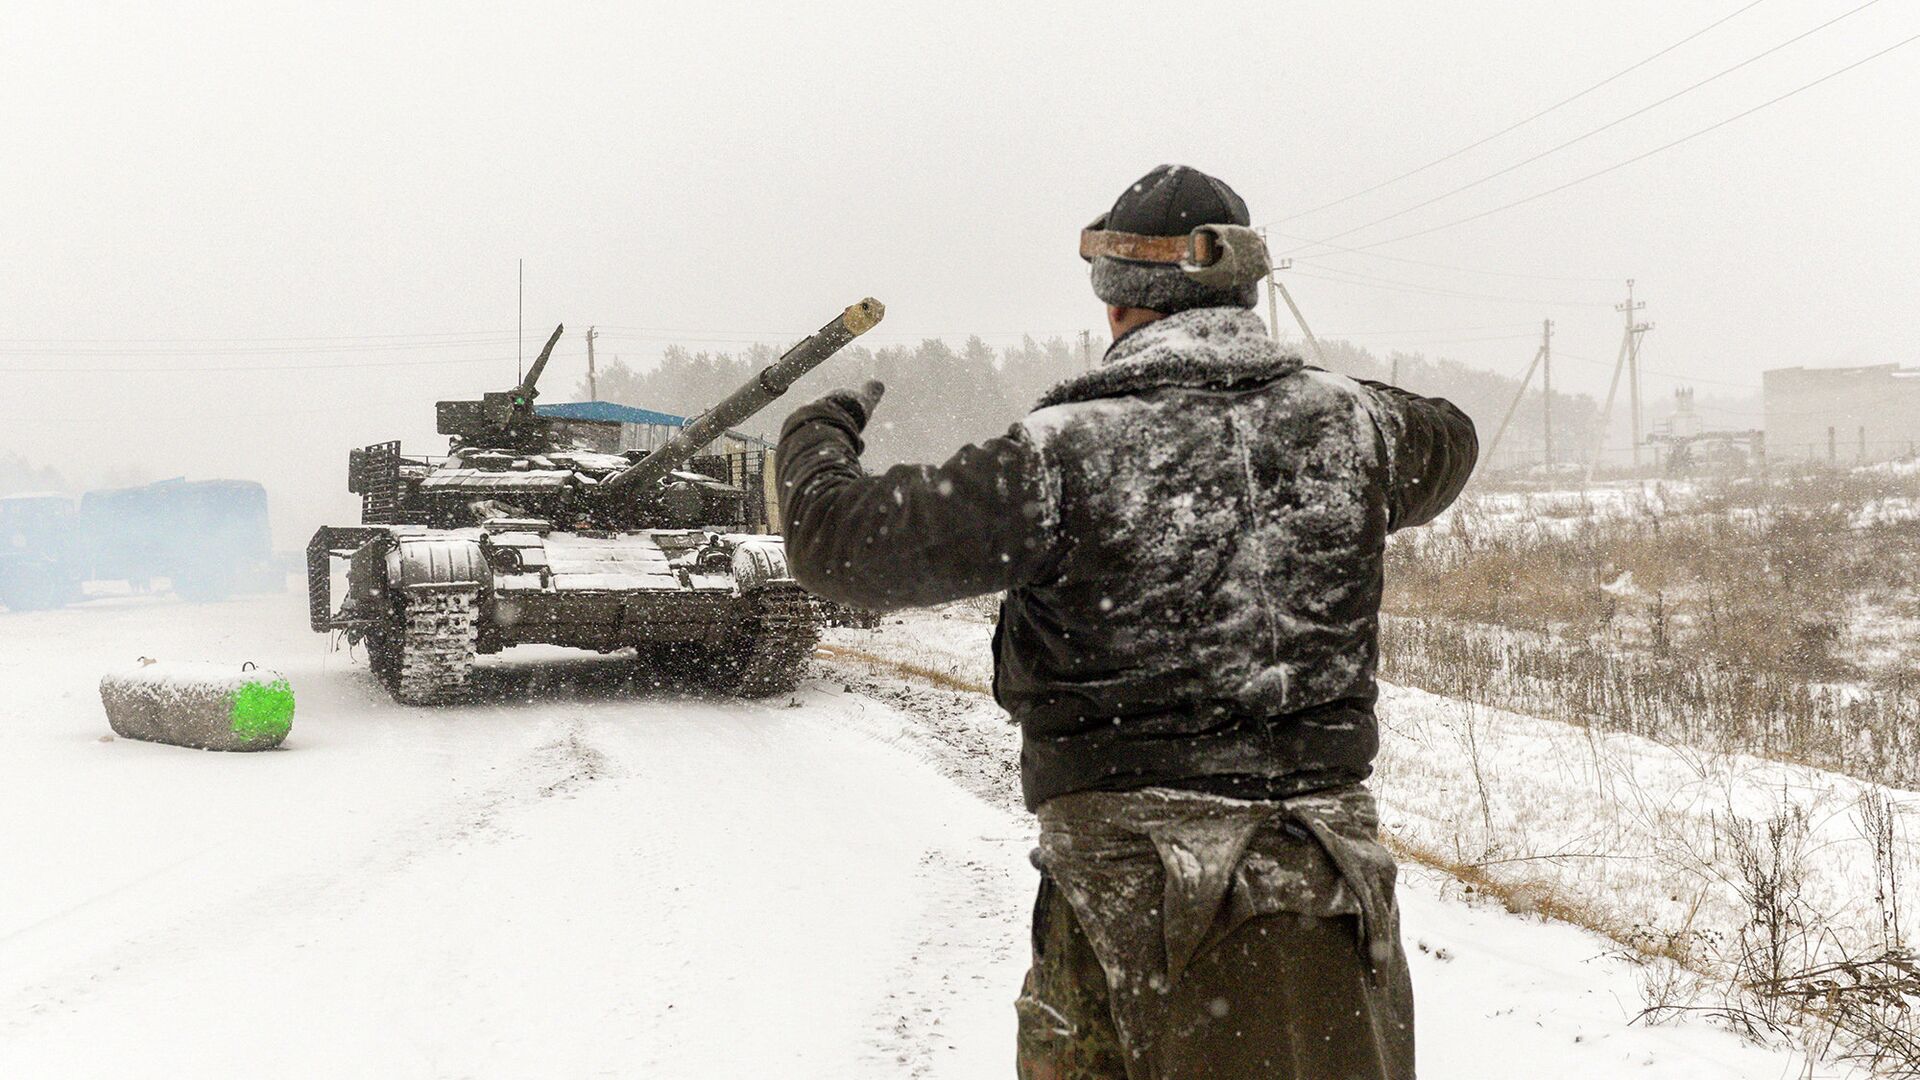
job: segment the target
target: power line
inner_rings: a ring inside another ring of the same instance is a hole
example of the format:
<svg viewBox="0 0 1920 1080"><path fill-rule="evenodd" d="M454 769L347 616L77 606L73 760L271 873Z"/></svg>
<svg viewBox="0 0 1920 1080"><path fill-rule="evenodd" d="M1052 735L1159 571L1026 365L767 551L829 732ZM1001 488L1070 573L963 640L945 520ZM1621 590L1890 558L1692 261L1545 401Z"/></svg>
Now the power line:
<svg viewBox="0 0 1920 1080"><path fill-rule="evenodd" d="M513 341L508 336L469 340L414 343L379 343L348 345L325 345L222 348L67 348L36 346L0 346L0 355L102 357L150 356L289 355L320 353L392 352L437 349L500 346Z"/></svg>
<svg viewBox="0 0 1920 1080"><path fill-rule="evenodd" d="M137 344L142 345L215 343L345 341L382 341L403 338L494 337L510 338L512 331L501 329L364 335L300 335L268 337L154 338L0 338L0 344Z"/></svg>
<svg viewBox="0 0 1920 1080"><path fill-rule="evenodd" d="M498 346L516 342L512 332L476 332L460 340L389 341L414 335L343 336L330 338L167 338L145 339L69 338L0 338L0 355L97 357L180 356L194 357L383 352ZM603 338L610 329L623 338L671 343L682 341L737 343L759 343L804 337L809 331L648 328L601 327ZM997 339L1033 336L1039 341L1077 336L1078 331L1056 330L934 331L891 331L893 337L911 341L929 337L972 336ZM194 346L200 343L238 347L190 347L168 348L146 346ZM120 344L139 347L94 347ZM874 331L870 337L882 337L884 332ZM244 345L253 341L270 343L261 345Z"/></svg>
<svg viewBox="0 0 1920 1080"><path fill-rule="evenodd" d="M505 357L480 357L425 360L321 363L236 365L134 366L99 366L87 367L65 366L13 367L6 369L7 374L83 374L106 373L137 374L163 374L209 372L263 372L366 369L504 363Z"/></svg>
<svg viewBox="0 0 1920 1080"><path fill-rule="evenodd" d="M1326 273L1337 274L1366 281L1401 286L1413 289L1437 290L1455 293L1464 297L1498 299L1519 303L1550 305L1607 306L1599 301L1564 301L1471 292L1449 289L1444 286L1439 286L1339 267L1320 266L1315 268Z"/></svg>
<svg viewBox="0 0 1920 1080"><path fill-rule="evenodd" d="M1614 74L1515 123L1432 161L1369 187L1315 207L1273 220L1268 225L1283 223L1318 212L1381 189L1455 158L1553 112L1603 87L1690 42L1765 1L1753 0L1716 21Z"/></svg>
<svg viewBox="0 0 1920 1080"><path fill-rule="evenodd" d="M1400 335L1416 335L1434 333L1464 333L1494 330L1512 330L1532 324L1503 324L1476 326L1411 329L1390 329L1329 332L1328 336L1358 337ZM1531 333L1523 336L1531 338Z"/></svg>
<svg viewBox="0 0 1920 1080"><path fill-rule="evenodd" d="M1537 200L1589 181L1683 144L1815 87L1920 39L1917 34L1828 73L1818 78L1708 126L1612 165L1545 190L1460 219L1360 246L1370 248L1403 241L1466 224Z"/></svg>
<svg viewBox="0 0 1920 1080"><path fill-rule="evenodd" d="M1761 389L1760 383L1738 382L1696 376L1662 369L1642 368L1644 374L1658 375L1679 381L1693 382L1751 390ZM1613 367L1615 363L1561 350L1556 354L1600 367Z"/></svg>
<svg viewBox="0 0 1920 1080"><path fill-rule="evenodd" d="M797 329L726 329L712 330L693 328L643 327L600 324L599 329L603 338L608 332L644 340L693 340L710 341L733 340L755 341L804 337L814 331ZM1080 330L1047 330L1025 329L981 330L975 329L906 329L869 331L862 339L885 337L904 339L923 339L931 337L978 336L984 338L998 338L1032 336L1039 340L1055 337L1077 340Z"/></svg>
<svg viewBox="0 0 1920 1080"><path fill-rule="evenodd" d="M1356 340L1372 342L1375 347L1396 349L1439 344L1455 344L1532 339L1533 335L1523 333L1468 337L1434 338L1422 336L1406 341L1378 341L1379 336L1360 333L1329 332L1323 336L1329 339Z"/></svg>
<svg viewBox="0 0 1920 1080"><path fill-rule="evenodd" d="M1331 270L1335 274L1348 274L1344 277L1296 269L1288 272L1311 278L1370 288L1484 301L1542 306L1584 307L1605 306L1594 302L1574 301L1555 301L1474 293L1420 285L1323 267L1322 270Z"/></svg>
<svg viewBox="0 0 1920 1080"><path fill-rule="evenodd" d="M1857 6L1789 39L1638 109L1492 173L1397 211L1331 235L1326 239L1338 239L1403 216L1479 186L1547 157L1646 113L1775 53L1872 6L1881 0L1866 0Z"/></svg>
<svg viewBox="0 0 1920 1080"><path fill-rule="evenodd" d="M1589 284L1614 281L1615 277L1589 276L1563 276L1521 272L1489 270L1397 256L1354 248L1273 230L1275 234L1310 245L1314 244L1335 249L1331 252L1319 252L1295 257L1297 261L1310 261L1328 258L1335 254L1353 254L1359 256L1464 273L1532 280Z"/></svg>
<svg viewBox="0 0 1920 1080"><path fill-rule="evenodd" d="M163 421L179 423L219 420L274 420L288 417L334 415L367 412L363 404L313 409L260 409L237 412L199 413L154 413L145 411L130 413L105 413L97 415L77 416L40 414L22 416L0 417L0 422L10 425L35 424L50 426L76 426L90 424L121 424L151 421Z"/></svg>
<svg viewBox="0 0 1920 1080"><path fill-rule="evenodd" d="M401 352L473 347L496 347L515 342L510 333L472 340L411 343L378 343L354 345L292 345L269 347L214 348L76 348L12 345L5 342L103 343L109 339L0 339L0 357L107 359L143 357L262 357L282 355ZM0 375L13 373L90 372L136 373L143 372L225 372L259 370L308 370L445 365L493 362L504 359L496 356L409 361L373 361L362 363L277 363L164 366L117 365L109 366L17 366L0 358ZM650 339L670 344L680 342L738 344L759 344L783 336L777 333L688 331L681 333L664 332ZM999 338L1033 336L1039 343L1068 336L1066 331L997 331L970 336ZM244 341L249 339L150 339L182 343L199 341ZM932 332L909 335L914 339L944 336ZM615 334L630 339L639 335Z"/></svg>
<svg viewBox="0 0 1920 1080"><path fill-rule="evenodd" d="M1536 335L1529 333L1479 337L1420 339L1406 344L1411 347L1425 347L1443 345L1522 340L1532 340ZM1329 338L1353 336L1328 334L1323 336Z"/></svg>

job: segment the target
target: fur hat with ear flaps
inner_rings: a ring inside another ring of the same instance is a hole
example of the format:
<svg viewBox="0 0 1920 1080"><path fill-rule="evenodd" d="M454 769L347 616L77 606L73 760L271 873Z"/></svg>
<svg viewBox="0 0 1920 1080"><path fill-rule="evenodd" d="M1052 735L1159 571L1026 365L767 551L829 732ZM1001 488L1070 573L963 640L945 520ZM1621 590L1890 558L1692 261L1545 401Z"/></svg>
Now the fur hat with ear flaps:
<svg viewBox="0 0 1920 1080"><path fill-rule="evenodd" d="M1190 167L1163 164L1148 173L1122 193L1095 228L1151 236L1184 236L1201 224L1251 225L1246 203L1224 182ZM1101 254L1092 260L1092 283L1095 294L1107 304L1150 309L1167 315L1194 308L1228 306L1252 308L1258 304L1258 283L1236 286L1209 286L1194 280L1175 264L1139 262Z"/></svg>

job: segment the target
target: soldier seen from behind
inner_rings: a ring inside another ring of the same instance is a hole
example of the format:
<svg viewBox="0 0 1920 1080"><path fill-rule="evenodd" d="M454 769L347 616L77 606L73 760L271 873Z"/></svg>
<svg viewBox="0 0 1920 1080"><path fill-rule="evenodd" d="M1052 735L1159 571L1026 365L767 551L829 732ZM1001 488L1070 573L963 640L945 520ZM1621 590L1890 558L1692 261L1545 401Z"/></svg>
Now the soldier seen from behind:
<svg viewBox="0 0 1920 1080"><path fill-rule="evenodd" d="M1018 1003L1018 1075L1029 1080L1180 1078L1406 1079L1414 1073L1412 989L1399 940L1394 861L1378 842L1375 804L1365 785L1377 747L1375 667L1384 546L1389 532L1429 521L1460 493L1478 453L1472 422L1450 403L1308 367L1276 344L1253 309L1268 260L1242 200L1225 183L1189 168L1162 165L1131 185L1080 240L1115 337L1099 367L1056 386L1003 437L963 448L943 465L899 466L871 477L860 468L861 436L884 387L837 391L787 420L777 454L789 556L800 583L833 601L886 611L1005 591L995 639L994 695L1021 726L1023 796L1040 821L1032 964Z"/></svg>

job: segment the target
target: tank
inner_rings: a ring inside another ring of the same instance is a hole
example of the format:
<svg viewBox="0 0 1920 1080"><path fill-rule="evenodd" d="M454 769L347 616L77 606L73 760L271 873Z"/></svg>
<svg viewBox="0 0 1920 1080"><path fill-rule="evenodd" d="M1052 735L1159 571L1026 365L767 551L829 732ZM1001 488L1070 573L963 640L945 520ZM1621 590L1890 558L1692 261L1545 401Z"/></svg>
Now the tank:
<svg viewBox="0 0 1920 1080"><path fill-rule="evenodd" d="M821 617L789 572L781 537L764 532L771 478L765 465L706 453L715 441L783 395L793 382L880 321L885 308L870 297L854 304L658 447L613 453L597 422L543 416L536 407L537 383L564 328L558 326L518 386L471 401L439 401L436 427L451 440L446 457L411 457L392 441L351 451L348 487L363 500L360 525L321 527L306 549L311 626L365 644L373 675L403 704L439 704L468 698L476 656L523 644L550 644L608 652L627 648L707 685L754 697L794 688L819 637Z"/></svg>

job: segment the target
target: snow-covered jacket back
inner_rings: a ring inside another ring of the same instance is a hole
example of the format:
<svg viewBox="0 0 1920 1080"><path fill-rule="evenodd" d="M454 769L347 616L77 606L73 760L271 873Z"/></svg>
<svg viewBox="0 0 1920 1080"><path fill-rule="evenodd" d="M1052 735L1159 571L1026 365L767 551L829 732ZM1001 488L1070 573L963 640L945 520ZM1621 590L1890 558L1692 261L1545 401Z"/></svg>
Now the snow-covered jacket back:
<svg viewBox="0 0 1920 1080"><path fill-rule="evenodd" d="M1236 307L1183 311L1122 336L1099 368L1058 386L1006 436L964 449L942 466L900 466L870 478L858 469L860 410L832 397L796 412L783 431L779 462L790 562L803 586L837 601L884 610L1007 589L995 643L995 696L1023 726L1022 781L1029 806L1072 791L1164 786L1249 798L1278 798L1366 778L1378 742L1372 714L1384 543L1390 530L1429 521L1459 494L1478 450L1471 421L1450 403L1309 368L1271 342L1259 317Z"/></svg>

